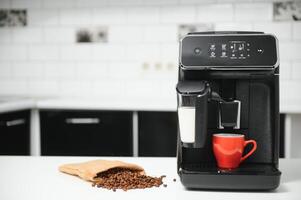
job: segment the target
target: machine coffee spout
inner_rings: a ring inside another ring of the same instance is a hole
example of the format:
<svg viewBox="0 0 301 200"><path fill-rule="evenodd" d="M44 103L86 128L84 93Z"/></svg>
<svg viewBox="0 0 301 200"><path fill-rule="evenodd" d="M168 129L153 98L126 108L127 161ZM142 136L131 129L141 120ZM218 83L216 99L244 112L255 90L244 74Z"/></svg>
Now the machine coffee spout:
<svg viewBox="0 0 301 200"><path fill-rule="evenodd" d="M241 103L239 100L227 101L226 101L222 98L221 98L219 94L215 92L211 92L210 95L210 99L219 103L219 129L230 128L239 129L240 127L240 115Z"/></svg>

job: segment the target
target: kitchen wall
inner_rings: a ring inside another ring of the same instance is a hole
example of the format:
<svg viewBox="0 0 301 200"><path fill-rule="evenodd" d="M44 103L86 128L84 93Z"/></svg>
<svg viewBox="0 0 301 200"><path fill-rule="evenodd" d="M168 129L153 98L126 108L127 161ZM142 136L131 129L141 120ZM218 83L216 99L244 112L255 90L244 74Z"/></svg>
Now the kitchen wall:
<svg viewBox="0 0 301 200"><path fill-rule="evenodd" d="M273 33L280 39L281 75L281 109L284 110L293 105L298 105L301 99L301 93L298 92L301 85L301 22L289 21L273 21L273 1L249 0L227 0L223 1L209 0L79 0L0 0L0 9L27 9L27 25L23 27L0 27L0 95L52 96L69 97L77 96L84 97L100 97L109 99L120 98L159 98L163 100L175 100L175 86L177 79L178 45L178 25L198 25L202 27L210 27L216 30L253 30ZM76 32L82 28L97 28L106 26L108 33L107 42L84 43L76 43Z"/></svg>

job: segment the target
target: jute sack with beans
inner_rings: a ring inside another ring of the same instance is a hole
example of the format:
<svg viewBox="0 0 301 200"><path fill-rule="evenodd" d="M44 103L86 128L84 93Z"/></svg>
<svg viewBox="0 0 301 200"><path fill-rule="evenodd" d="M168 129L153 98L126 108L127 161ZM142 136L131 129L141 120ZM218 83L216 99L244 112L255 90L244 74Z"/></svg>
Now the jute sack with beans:
<svg viewBox="0 0 301 200"><path fill-rule="evenodd" d="M102 160L94 160L92 161L85 162L79 163L74 163L61 165L59 168L59 171L69 174L73 175L78 176L84 180L93 182L97 180L97 176L103 172L116 168L123 169L128 169L132 171L138 172L141 175L145 175L145 172L143 168L137 165L120 161Z"/></svg>

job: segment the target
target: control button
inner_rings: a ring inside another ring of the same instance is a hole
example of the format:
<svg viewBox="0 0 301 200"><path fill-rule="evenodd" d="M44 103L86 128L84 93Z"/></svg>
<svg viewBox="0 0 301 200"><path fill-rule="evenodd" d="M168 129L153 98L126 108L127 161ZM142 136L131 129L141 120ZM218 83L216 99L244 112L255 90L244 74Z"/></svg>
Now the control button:
<svg viewBox="0 0 301 200"><path fill-rule="evenodd" d="M215 46L215 44L211 44L210 46L210 50L213 51L216 49Z"/></svg>
<svg viewBox="0 0 301 200"><path fill-rule="evenodd" d="M235 57L235 54L232 54L232 57Z"/></svg>
<svg viewBox="0 0 301 200"><path fill-rule="evenodd" d="M226 53L227 52L223 51L221 57L227 57Z"/></svg>
<svg viewBox="0 0 301 200"><path fill-rule="evenodd" d="M247 43L248 48L250 45L250 43Z"/></svg>
<svg viewBox="0 0 301 200"><path fill-rule="evenodd" d="M250 54L247 54L247 57L250 57Z"/></svg>
<svg viewBox="0 0 301 200"><path fill-rule="evenodd" d="M262 48L258 48L257 51L259 54L263 54L264 50Z"/></svg>
<svg viewBox="0 0 301 200"><path fill-rule="evenodd" d="M239 44L238 49L239 51L243 51L245 49L245 45L242 43L243 44Z"/></svg>
<svg viewBox="0 0 301 200"><path fill-rule="evenodd" d="M222 44L222 51L226 51L226 47L227 45L226 44Z"/></svg>
<svg viewBox="0 0 301 200"><path fill-rule="evenodd" d="M244 53L243 55L241 52L240 57L244 57Z"/></svg>
<svg viewBox="0 0 301 200"><path fill-rule="evenodd" d="M200 48L195 48L194 51L194 53L199 55L200 53L201 55L201 51L202 52Z"/></svg>
<svg viewBox="0 0 301 200"><path fill-rule="evenodd" d="M210 57L215 57L215 52L211 52L210 55Z"/></svg>

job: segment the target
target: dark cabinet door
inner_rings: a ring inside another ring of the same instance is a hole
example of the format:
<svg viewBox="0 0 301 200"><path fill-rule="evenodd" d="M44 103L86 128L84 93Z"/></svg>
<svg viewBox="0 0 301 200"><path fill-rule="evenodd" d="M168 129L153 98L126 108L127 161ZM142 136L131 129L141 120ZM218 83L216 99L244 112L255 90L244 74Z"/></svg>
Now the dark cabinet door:
<svg viewBox="0 0 301 200"><path fill-rule="evenodd" d="M139 156L176 156L177 127L177 112L138 112L138 118L139 140Z"/></svg>
<svg viewBox="0 0 301 200"><path fill-rule="evenodd" d="M0 155L29 155L30 153L30 111L20 111L16 112L4 113L0 114L0 137L1 135L0 144Z"/></svg>
<svg viewBox="0 0 301 200"><path fill-rule="evenodd" d="M132 112L116 111L56 111L44 110L40 112L41 128L41 151L42 155L56 155L79 156L132 156Z"/></svg>

